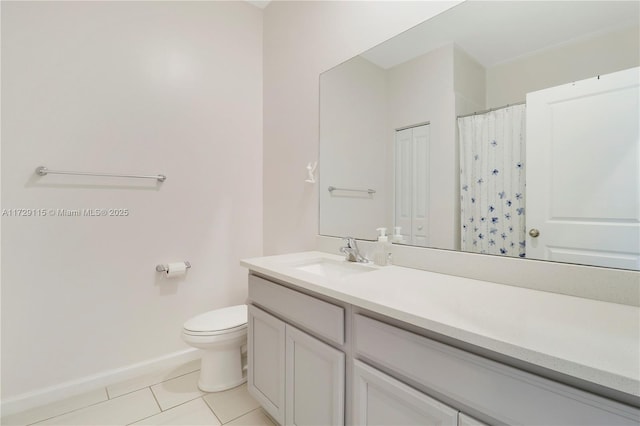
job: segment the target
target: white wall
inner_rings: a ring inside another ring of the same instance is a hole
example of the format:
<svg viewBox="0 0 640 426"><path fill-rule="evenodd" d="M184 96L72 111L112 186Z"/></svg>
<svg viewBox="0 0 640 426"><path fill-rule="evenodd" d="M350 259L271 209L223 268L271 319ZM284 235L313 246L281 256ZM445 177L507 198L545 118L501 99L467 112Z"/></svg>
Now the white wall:
<svg viewBox="0 0 640 426"><path fill-rule="evenodd" d="M187 349L179 337L183 321L197 313L246 300L246 271L237 264L240 258L262 254L262 11L243 2L2 2L2 208L127 208L128 217L2 217L2 402L29 392ZM153 181L62 176L35 177L34 169L41 164L53 169L167 174L167 182L157 186ZM191 260L193 267L184 280L165 281L154 270L156 263Z"/></svg>
<svg viewBox="0 0 640 426"><path fill-rule="evenodd" d="M395 129L427 122L431 123L429 127L430 134L429 149L429 196L427 217L428 221L428 246L442 248L453 249L456 243L455 232L456 204L457 200L456 191L457 167L455 137L455 104L453 75L453 45L447 45L414 59L389 69L389 109L391 129Z"/></svg>
<svg viewBox="0 0 640 426"><path fill-rule="evenodd" d="M305 184L307 162L318 159L319 98L318 79L320 73L445 10L459 2L400 2L346 1L342 2L318 1L294 1L290 2L272 2L264 11L264 228L265 254L279 253L313 249L318 228L318 187Z"/></svg>
<svg viewBox="0 0 640 426"><path fill-rule="evenodd" d="M456 195L459 172L457 147L455 141L455 117L460 104L467 104L472 112L485 107L485 73L483 67L455 45L449 44L386 70L377 66L360 56L350 59L320 76L320 145L320 231L321 235L342 236L349 235L364 239L376 239L375 227L386 226L390 231L393 226L393 188L387 188L386 182L393 182L395 129L413 126L430 121L430 141L431 161L428 167L430 181L438 183L429 187L428 213L428 246L450 249L459 248L459 200ZM325 190L328 185L374 188L378 191L373 197L354 195L345 197L343 192L332 196Z"/></svg>
<svg viewBox="0 0 640 426"><path fill-rule="evenodd" d="M388 133L387 110L387 76L385 70L363 58L358 56L325 73L320 76L320 114L323 118L320 123L320 134L321 146L319 162L319 197L322 208L319 219L320 234L341 237L349 236L372 240L377 236L376 228L391 226L391 221L389 205L393 203L392 193L387 189L387 149L391 142ZM371 195L363 192L327 191L329 186L341 188L373 189L377 192Z"/></svg>
<svg viewBox="0 0 640 426"><path fill-rule="evenodd" d="M634 67L640 65L640 51L638 47L640 38L639 27L633 27L623 30L579 40L522 57L487 69L487 108L494 108L525 101L526 93Z"/></svg>
<svg viewBox="0 0 640 426"><path fill-rule="evenodd" d="M484 109L486 104L486 69L471 56L459 47L455 45L454 50L454 88L456 95L456 115L463 115L475 112Z"/></svg>
<svg viewBox="0 0 640 426"><path fill-rule="evenodd" d="M459 47L455 45L454 50L454 81L455 103L455 113L456 117L485 109L486 99L486 73L485 68L472 57ZM457 119L455 119L455 165L456 172L455 195L455 209L456 213L454 221L454 235L456 240L453 246L454 249L460 250L461 244L461 225L460 202L460 156L459 131L457 123Z"/></svg>

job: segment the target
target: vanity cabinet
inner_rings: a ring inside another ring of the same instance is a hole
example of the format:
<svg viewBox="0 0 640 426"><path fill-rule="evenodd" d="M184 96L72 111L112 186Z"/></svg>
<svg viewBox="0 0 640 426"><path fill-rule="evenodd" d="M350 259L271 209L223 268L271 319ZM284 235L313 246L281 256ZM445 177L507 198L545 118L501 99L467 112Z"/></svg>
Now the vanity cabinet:
<svg viewBox="0 0 640 426"><path fill-rule="evenodd" d="M354 350L356 358L366 359L368 363L377 367L427 393L437 394L439 399L452 403L459 410L493 423L528 425L591 425L595 426L636 425L640 424L640 410L533 374L436 341L426 337L357 313L354 317ZM465 415L461 420L467 424L474 424L472 419Z"/></svg>
<svg viewBox="0 0 640 426"><path fill-rule="evenodd" d="M464 349L432 339L429 331L380 314L315 293L298 291L285 283L277 283L250 273L249 280L248 389L270 415L282 425L352 425L382 425L485 426L489 424L550 425L640 425L640 409L510 366L506 357L490 359L477 353L469 344Z"/></svg>
<svg viewBox="0 0 640 426"><path fill-rule="evenodd" d="M344 309L257 277L251 276L250 281L250 299L248 324L248 391L280 425L344 425L345 387L345 353L293 325L303 323L325 340L344 341ZM326 322L308 323L313 316L303 314L312 311L321 318L328 315ZM339 321L339 327L335 327L337 317Z"/></svg>
<svg viewBox="0 0 640 426"><path fill-rule="evenodd" d="M361 362L354 360L353 416L355 425L394 425L398 426L408 425L456 426L458 421L458 415L457 411L389 376Z"/></svg>
<svg viewBox="0 0 640 426"><path fill-rule="evenodd" d="M473 418L463 413L459 413L458 422L458 426L488 426L488 425Z"/></svg>

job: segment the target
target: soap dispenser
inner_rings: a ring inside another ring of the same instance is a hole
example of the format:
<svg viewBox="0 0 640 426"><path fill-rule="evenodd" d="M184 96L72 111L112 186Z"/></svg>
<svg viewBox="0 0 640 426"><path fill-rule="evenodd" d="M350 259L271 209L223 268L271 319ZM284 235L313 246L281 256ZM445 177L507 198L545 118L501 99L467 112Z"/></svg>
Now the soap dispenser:
<svg viewBox="0 0 640 426"><path fill-rule="evenodd" d="M392 241L396 243L404 243L404 238L401 232L401 227L399 226L395 226L394 229L394 233L392 237Z"/></svg>
<svg viewBox="0 0 640 426"><path fill-rule="evenodd" d="M388 261L389 251L389 247L388 238L386 235L386 228L382 227L376 229L379 233L378 240L375 251L374 256L374 263L379 266L386 266Z"/></svg>

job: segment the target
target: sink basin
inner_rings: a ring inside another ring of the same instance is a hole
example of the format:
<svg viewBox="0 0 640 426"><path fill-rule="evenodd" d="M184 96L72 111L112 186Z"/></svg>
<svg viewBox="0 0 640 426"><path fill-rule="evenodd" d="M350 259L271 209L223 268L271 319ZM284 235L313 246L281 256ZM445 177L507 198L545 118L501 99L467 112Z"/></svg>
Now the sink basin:
<svg viewBox="0 0 640 426"><path fill-rule="evenodd" d="M344 261L339 261L321 258L307 261L303 263L299 263L293 266L296 270L302 271L329 278L338 279L346 276L374 271L375 269L370 266Z"/></svg>

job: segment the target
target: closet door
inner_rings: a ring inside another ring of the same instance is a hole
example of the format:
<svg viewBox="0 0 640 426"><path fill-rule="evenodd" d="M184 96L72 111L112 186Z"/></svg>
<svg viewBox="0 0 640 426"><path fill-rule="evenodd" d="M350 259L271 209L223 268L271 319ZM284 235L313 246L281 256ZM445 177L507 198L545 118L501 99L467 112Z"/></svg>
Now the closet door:
<svg viewBox="0 0 640 426"><path fill-rule="evenodd" d="M429 124L396 131L395 148L395 226L401 226L405 242L412 245L428 246L429 236L428 229L429 199Z"/></svg>
<svg viewBox="0 0 640 426"><path fill-rule="evenodd" d="M413 245L428 247L429 235L428 231L429 189L429 125L423 125L412 129L413 165L413 192L412 196L413 200L412 216L413 220L412 235Z"/></svg>
<svg viewBox="0 0 640 426"><path fill-rule="evenodd" d="M395 226L400 226L403 237L405 243L412 244L413 242L411 233L412 229L413 178L412 145L412 129L396 131L395 143Z"/></svg>

